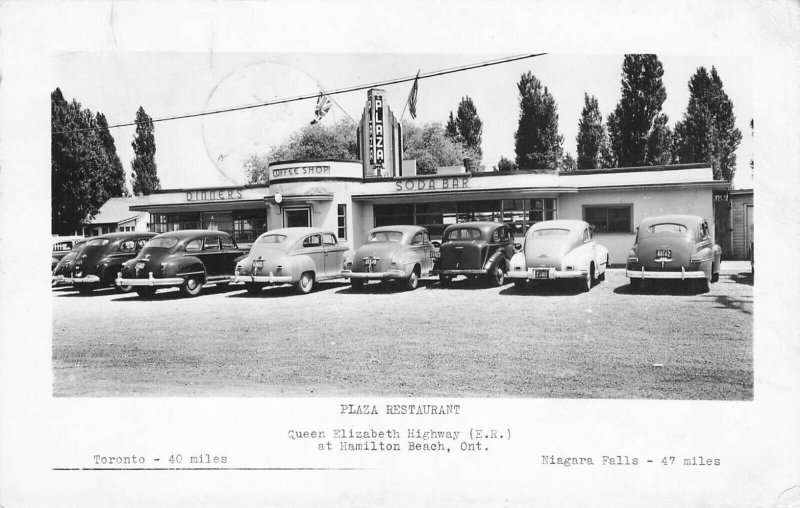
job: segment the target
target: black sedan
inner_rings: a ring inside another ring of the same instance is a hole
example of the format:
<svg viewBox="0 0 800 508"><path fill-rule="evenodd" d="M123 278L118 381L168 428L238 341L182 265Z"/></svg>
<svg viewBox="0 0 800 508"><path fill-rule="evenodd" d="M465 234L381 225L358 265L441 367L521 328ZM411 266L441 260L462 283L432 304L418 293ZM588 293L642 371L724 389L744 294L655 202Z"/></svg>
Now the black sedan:
<svg viewBox="0 0 800 508"><path fill-rule="evenodd" d="M81 249L69 263L59 264L54 272L54 276L61 276L63 282L72 284L82 294L90 294L96 289L115 285L115 277L124 262L134 257L142 248L147 241L156 234L147 232L122 232L97 236L86 241ZM130 291L131 287L123 286L115 286L120 293Z"/></svg>
<svg viewBox="0 0 800 508"><path fill-rule="evenodd" d="M487 222L465 222L448 226L444 231L437 268L441 284L446 286L454 276L463 275L470 277L486 277L495 287L503 284L510 260L520 245L515 244L511 227L503 223Z"/></svg>
<svg viewBox="0 0 800 508"><path fill-rule="evenodd" d="M125 263L117 279L117 286L132 286L139 295L144 297L151 296L160 288L171 287L179 287L182 295L192 297L200 294L204 284L215 284L222 285L230 283L234 276L236 262L247 253L239 248L228 232L209 230L184 230L159 234L150 240L135 259Z"/></svg>

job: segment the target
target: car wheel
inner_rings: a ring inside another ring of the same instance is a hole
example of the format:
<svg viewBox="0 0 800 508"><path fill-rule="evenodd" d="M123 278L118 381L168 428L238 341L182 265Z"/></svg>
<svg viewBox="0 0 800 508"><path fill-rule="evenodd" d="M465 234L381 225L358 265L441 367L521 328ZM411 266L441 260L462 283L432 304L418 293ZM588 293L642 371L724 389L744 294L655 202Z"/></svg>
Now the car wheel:
<svg viewBox="0 0 800 508"><path fill-rule="evenodd" d="M642 285L643 279L637 278L631 278L629 280L631 288L632 291L636 292L640 291Z"/></svg>
<svg viewBox="0 0 800 508"><path fill-rule="evenodd" d="M183 296L190 297L195 297L199 295L202 290L202 283L198 278L194 277L188 277L185 281L180 287L180 291Z"/></svg>
<svg viewBox="0 0 800 508"><path fill-rule="evenodd" d="M153 296L155 294L156 290L155 288L151 287L140 287L135 289L135 290L139 297L145 298L149 298Z"/></svg>
<svg viewBox="0 0 800 508"><path fill-rule="evenodd" d="M709 292L710 290L710 279L705 277L704 277L700 279L697 279L697 288L699 292L704 293Z"/></svg>
<svg viewBox="0 0 800 508"><path fill-rule="evenodd" d="M364 281L360 279L355 279L351 278L350 280L350 284L352 288L352 289L357 290L362 288L364 284Z"/></svg>
<svg viewBox="0 0 800 508"><path fill-rule="evenodd" d="M310 293L313 287L314 281L314 276L313 272L306 272L301 275L300 280L296 283L295 288L299 294L306 294Z"/></svg>
<svg viewBox="0 0 800 508"><path fill-rule="evenodd" d="M525 289L527 284L526 285L527 280L518 280L514 283L516 291L521 291Z"/></svg>
<svg viewBox="0 0 800 508"><path fill-rule="evenodd" d="M115 285L114 287L116 292L124 294L129 293L133 290L133 286L131 285Z"/></svg>
<svg viewBox="0 0 800 508"><path fill-rule="evenodd" d="M601 281L605 281L606 275L606 271L608 267L608 260L607 258L605 266L602 273L597 276L597 280L603 282Z"/></svg>
<svg viewBox="0 0 800 508"><path fill-rule="evenodd" d="M252 295L256 295L260 293L263 287L261 284L255 283L249 282L251 283L245 283L245 287L248 293Z"/></svg>
<svg viewBox="0 0 800 508"><path fill-rule="evenodd" d="M490 281L493 287L497 287L502 286L504 282L504 278L505 274L501 266L497 266L492 273L490 277Z"/></svg>
<svg viewBox="0 0 800 508"><path fill-rule="evenodd" d="M719 281L719 273L717 272L718 273L713 273L711 279L710 283L715 283Z"/></svg>
<svg viewBox="0 0 800 508"><path fill-rule="evenodd" d="M414 290L418 287L419 279L416 270L413 270L409 276L405 279L404 284L404 288L409 291Z"/></svg>
<svg viewBox="0 0 800 508"><path fill-rule="evenodd" d="M452 280L452 277L447 275L440 275L439 278L441 286L449 286Z"/></svg>
<svg viewBox="0 0 800 508"><path fill-rule="evenodd" d="M582 285L581 289L585 292L591 291L595 277L595 271L594 264L591 264L588 272L586 278L581 281Z"/></svg>

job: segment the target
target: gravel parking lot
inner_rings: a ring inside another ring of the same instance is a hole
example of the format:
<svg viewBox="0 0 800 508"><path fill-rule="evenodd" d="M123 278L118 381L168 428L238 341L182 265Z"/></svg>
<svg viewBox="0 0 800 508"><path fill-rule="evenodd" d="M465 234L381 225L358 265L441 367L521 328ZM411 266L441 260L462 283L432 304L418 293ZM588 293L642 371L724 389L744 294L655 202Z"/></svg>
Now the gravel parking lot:
<svg viewBox="0 0 800 508"><path fill-rule="evenodd" d="M206 289L199 298L180 298L176 290L162 290L150 301L104 289L89 297L65 288L53 289L53 343L54 395L63 396L329 396L333 395L695 399L751 399L753 395L753 280L747 263L723 262L720 281L704 294L674 283L646 286L641 294L633 294L622 269L609 270L606 280L585 294L566 284L548 284L518 292L511 283L498 288L462 279L443 289L435 279L423 280L418 290L404 293L391 284L371 284L356 292L343 282L320 283L313 293L300 297L289 287L266 288L257 296L249 296L241 285Z"/></svg>

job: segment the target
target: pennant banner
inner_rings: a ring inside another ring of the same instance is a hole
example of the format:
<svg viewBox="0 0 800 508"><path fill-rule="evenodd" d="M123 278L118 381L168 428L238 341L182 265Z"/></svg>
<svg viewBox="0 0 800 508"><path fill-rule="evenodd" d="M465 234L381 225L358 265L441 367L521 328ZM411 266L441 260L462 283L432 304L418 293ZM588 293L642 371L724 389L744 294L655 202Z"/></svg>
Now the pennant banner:
<svg viewBox="0 0 800 508"><path fill-rule="evenodd" d="M327 114L330 109L332 105L331 101L328 96L324 95L320 92L315 110L316 118L310 122L312 125L318 122Z"/></svg>

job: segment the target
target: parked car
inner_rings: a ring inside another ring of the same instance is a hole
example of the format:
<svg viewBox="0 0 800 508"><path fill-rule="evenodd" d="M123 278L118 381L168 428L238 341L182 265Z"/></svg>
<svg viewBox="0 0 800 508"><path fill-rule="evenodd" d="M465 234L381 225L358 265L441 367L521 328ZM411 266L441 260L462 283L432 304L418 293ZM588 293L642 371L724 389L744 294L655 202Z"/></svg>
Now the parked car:
<svg viewBox="0 0 800 508"><path fill-rule="evenodd" d="M353 288L359 288L366 282L373 280L401 280L405 288L409 290L416 289L420 278L431 274L435 258L438 252L430 240L427 229L417 226L385 226L376 228L368 232L365 243L350 256L345 259L342 276L349 279Z"/></svg>
<svg viewBox="0 0 800 508"><path fill-rule="evenodd" d="M628 255L626 274L633 290L638 290L644 280L676 279L697 281L702 291L708 291L711 282L716 282L719 277L721 249L715 242L706 219L698 216L684 215L665 215L643 219L638 229L634 245Z"/></svg>
<svg viewBox="0 0 800 508"><path fill-rule="evenodd" d="M69 275L64 275L64 281L73 285L82 294L91 294L95 289L115 285L115 277L125 261L135 257L147 241L156 234L147 232L119 232L93 237L87 240L71 262L65 268ZM132 288L125 286L114 286L120 292L128 292Z"/></svg>
<svg viewBox="0 0 800 508"><path fill-rule="evenodd" d="M162 233L150 239L136 258L125 263L117 277L117 285L123 287L132 286L141 297L151 297L158 289L170 287L179 287L183 296L194 297L201 293L203 285L210 284L224 285L232 281L236 263L244 254L228 232L209 230L182 230Z"/></svg>
<svg viewBox="0 0 800 508"><path fill-rule="evenodd" d="M345 254L348 250L347 246L339 243L335 234L329 230L307 227L294 227L272 230L263 234L256 240L247 256L239 261L235 270L235 281L244 283L249 294L258 294L265 285L293 284L299 294L306 294L311 291L315 282L340 277Z"/></svg>
<svg viewBox="0 0 800 508"><path fill-rule="evenodd" d="M594 229L589 223L579 220L550 220L536 223L526 233L523 251L518 253L512 258L507 277L514 280L518 289L524 288L528 280L534 281L564 279L578 280L585 291L589 291L595 281L604 281L609 259L608 249L595 241Z"/></svg>
<svg viewBox="0 0 800 508"><path fill-rule="evenodd" d="M83 247L89 239L87 238L82 238L82 240L77 240L73 242L70 250L61 257L52 269L52 286L63 285L69 284L67 278L71 277L71 272L74 261ZM54 261L56 256L54 251Z"/></svg>
<svg viewBox="0 0 800 508"><path fill-rule="evenodd" d="M87 240L87 238L80 236L54 236L52 239L52 256L51 271L54 270L58 263L63 258L74 249L79 246Z"/></svg>
<svg viewBox="0 0 800 508"><path fill-rule="evenodd" d="M520 245L514 243L513 232L509 225L493 222L465 222L448 226L444 231L439 258L436 269L442 285L448 285L454 276L463 275L470 277L486 277L495 287L503 284L509 261Z"/></svg>

